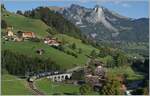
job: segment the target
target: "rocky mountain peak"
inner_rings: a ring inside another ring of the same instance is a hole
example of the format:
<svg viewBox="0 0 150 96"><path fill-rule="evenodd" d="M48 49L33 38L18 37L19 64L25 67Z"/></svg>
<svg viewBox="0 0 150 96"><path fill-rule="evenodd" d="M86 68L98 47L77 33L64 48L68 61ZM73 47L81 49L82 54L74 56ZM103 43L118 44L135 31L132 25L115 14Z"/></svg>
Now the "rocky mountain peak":
<svg viewBox="0 0 150 96"><path fill-rule="evenodd" d="M101 6L97 5L95 5L94 10L95 12L102 11L103 11L103 8Z"/></svg>
<svg viewBox="0 0 150 96"><path fill-rule="evenodd" d="M118 13L101 6L97 5L94 6L96 7L91 8L87 8L76 4L72 4L72 5L64 10L63 11L62 13L64 17L73 23L82 30L84 34L91 34L91 36L98 40L99 40L99 36L102 39L109 40L107 39L114 40L126 40L127 37L129 41L129 39L132 40L138 40L136 36L137 33L140 34L140 30L137 31L137 28L140 28L139 25L142 26L144 26L142 32L144 29L145 34L149 33L148 32L148 27L144 25L148 24L146 23L149 21L144 19L139 20L135 20L131 18L118 14ZM131 36L127 35L125 34L129 34L130 32ZM147 40L146 38L145 40Z"/></svg>
<svg viewBox="0 0 150 96"><path fill-rule="evenodd" d="M79 9L83 9L85 8L81 6L76 4L71 4L70 7L71 10L74 10L77 9L75 10Z"/></svg>

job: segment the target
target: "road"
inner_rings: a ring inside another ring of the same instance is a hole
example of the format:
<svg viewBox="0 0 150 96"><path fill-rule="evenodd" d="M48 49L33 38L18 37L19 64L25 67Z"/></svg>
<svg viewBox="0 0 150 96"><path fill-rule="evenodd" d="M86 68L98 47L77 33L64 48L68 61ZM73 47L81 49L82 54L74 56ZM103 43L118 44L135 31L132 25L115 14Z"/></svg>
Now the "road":
<svg viewBox="0 0 150 96"><path fill-rule="evenodd" d="M72 72L85 68L87 66L77 66L73 68L67 70L66 72ZM91 59L89 57L86 63L86 65L88 65Z"/></svg>

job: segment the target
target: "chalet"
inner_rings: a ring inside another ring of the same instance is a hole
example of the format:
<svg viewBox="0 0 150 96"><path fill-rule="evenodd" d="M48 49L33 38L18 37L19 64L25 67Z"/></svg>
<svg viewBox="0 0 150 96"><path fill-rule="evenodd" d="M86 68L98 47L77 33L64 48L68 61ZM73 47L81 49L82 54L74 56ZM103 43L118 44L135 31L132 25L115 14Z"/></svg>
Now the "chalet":
<svg viewBox="0 0 150 96"><path fill-rule="evenodd" d="M53 39L49 38L45 38L44 41L44 43L49 45L52 46L59 46L61 42L60 43L57 39L51 38Z"/></svg>
<svg viewBox="0 0 150 96"><path fill-rule="evenodd" d="M13 31L13 27L11 26L12 27L7 27L6 30L7 36L10 37L14 36L12 29Z"/></svg>
<svg viewBox="0 0 150 96"><path fill-rule="evenodd" d="M22 32L22 37L25 38L35 38L35 36L34 32Z"/></svg>
<svg viewBox="0 0 150 96"><path fill-rule="evenodd" d="M14 37L13 41L20 42L24 39L17 37L19 36L14 35Z"/></svg>

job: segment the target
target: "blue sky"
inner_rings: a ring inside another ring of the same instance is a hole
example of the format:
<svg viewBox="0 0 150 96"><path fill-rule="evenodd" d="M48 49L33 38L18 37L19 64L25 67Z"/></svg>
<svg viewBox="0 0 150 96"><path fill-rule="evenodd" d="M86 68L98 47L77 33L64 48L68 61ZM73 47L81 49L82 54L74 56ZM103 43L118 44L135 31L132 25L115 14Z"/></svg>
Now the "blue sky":
<svg viewBox="0 0 150 96"><path fill-rule="evenodd" d="M35 8L39 6L58 6L67 7L71 5L72 4L77 4L90 8L92 8L97 4L101 6L105 7L118 13L125 16L132 18L137 18L148 17L149 13L148 12L148 0L3 0L2 4L3 2L4 4L7 9L7 10L11 11L16 12L16 10L29 10Z"/></svg>

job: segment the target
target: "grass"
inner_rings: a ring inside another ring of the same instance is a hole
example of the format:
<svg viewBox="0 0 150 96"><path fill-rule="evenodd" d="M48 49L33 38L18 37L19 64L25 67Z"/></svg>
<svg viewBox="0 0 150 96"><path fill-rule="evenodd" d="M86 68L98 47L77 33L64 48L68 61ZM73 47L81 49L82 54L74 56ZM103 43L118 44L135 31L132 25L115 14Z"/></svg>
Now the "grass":
<svg viewBox="0 0 150 96"><path fill-rule="evenodd" d="M129 66L123 66L125 67L121 67L117 68L119 67L114 68L110 68L107 70L109 74L110 73L112 75L117 76L115 75L122 74L126 74L127 76L127 80L138 80L143 79L143 75L140 74L136 72Z"/></svg>
<svg viewBox="0 0 150 96"><path fill-rule="evenodd" d="M66 35L60 34L58 34L53 37L57 37L57 38L62 41L63 40L67 41L68 43L69 44L76 43L77 48L81 48L83 52L80 54L76 54L79 56L76 58L73 56L67 54L63 52L53 48L47 45L43 44L43 42L39 43L32 42L28 41L24 42L14 42L8 41L4 43L6 44L2 44L2 50L4 49L8 49L14 52L31 56L39 56L35 51L40 48L42 48L45 50L45 54L42 55L41 58L50 58L58 64L62 69L66 69L71 68L77 66L83 66L87 61L87 55L89 55L92 50L98 50L90 45L87 45L82 43L81 40L77 39L74 38ZM2 19L4 19L8 24L13 26L13 29L16 33L18 30L27 31L31 31L35 32L36 36L44 38L42 37L44 37L48 35L48 32L46 32L46 29L50 27L48 26L40 20L36 19L33 19L16 14L8 12L9 11L3 11L2 14ZM69 50L73 52L77 53L78 50L73 50L67 46L66 46L67 44L66 44L65 50ZM1 31L5 31L4 29Z"/></svg>
<svg viewBox="0 0 150 96"><path fill-rule="evenodd" d="M30 95L33 93L28 89L26 84L27 84L25 80L24 79L20 79L12 75L6 74L4 75L2 75L1 83L2 85L1 84L2 89L1 87L2 91L1 89L3 95Z"/></svg>
<svg viewBox="0 0 150 96"><path fill-rule="evenodd" d="M69 93L72 94L70 93L79 94L79 88L80 86L79 85L67 84L53 82L45 78L37 80L35 84L37 85L35 86L47 95L50 95L54 94L58 93L57 94Z"/></svg>
<svg viewBox="0 0 150 96"><path fill-rule="evenodd" d="M86 55L90 53L94 48L88 45L86 45L82 43L78 43L77 46L82 48L83 51L82 54L78 54L78 57L76 58L73 56L67 54L63 52L58 50L58 49L53 48L41 42L42 43L33 42L29 41L21 42L5 41L4 45L2 42L2 50L7 49L12 51L15 52L27 55L32 56L32 57L37 56L41 58L51 58L54 62L55 60L56 64L60 65L62 69L67 69L77 66L84 66L82 65L86 64L88 57ZM45 53L41 56L39 56L36 52L37 48L38 50L39 48L43 48L45 51ZM77 40L78 42L78 39L74 39ZM71 41L70 39L69 41ZM69 36L68 37L69 39Z"/></svg>
<svg viewBox="0 0 150 96"><path fill-rule="evenodd" d="M49 33L45 31L50 27L48 26L40 20L36 19L33 19L26 17L16 14L5 11L3 12L2 13L2 19L6 21L8 25L14 26L13 27L14 32L16 32L20 30L25 31L30 31L35 32L35 34L39 37L47 36L48 34Z"/></svg>
<svg viewBox="0 0 150 96"><path fill-rule="evenodd" d="M85 55L89 55L90 54L92 50L97 50L95 51L99 52L98 49L97 49L90 45L83 44L81 40L79 39L74 38L63 34L58 34L53 37L57 37L59 40L64 41L70 44L75 43L77 46L77 48L81 48L83 52Z"/></svg>

